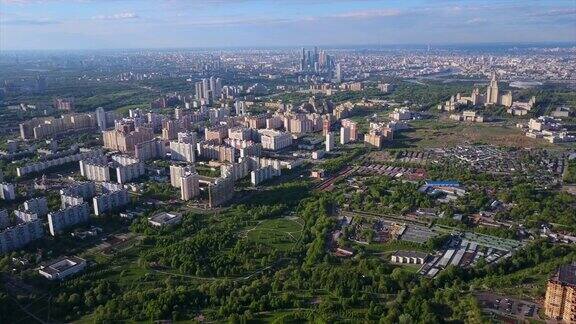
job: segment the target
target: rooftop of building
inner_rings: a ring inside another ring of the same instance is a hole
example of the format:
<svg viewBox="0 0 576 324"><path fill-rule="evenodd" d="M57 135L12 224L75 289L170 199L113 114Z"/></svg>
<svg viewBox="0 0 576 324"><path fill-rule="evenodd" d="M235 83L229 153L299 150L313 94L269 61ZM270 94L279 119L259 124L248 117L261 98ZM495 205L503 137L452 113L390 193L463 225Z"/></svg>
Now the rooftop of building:
<svg viewBox="0 0 576 324"><path fill-rule="evenodd" d="M77 256L62 256L62 257L43 263L41 266L41 270L52 275L56 275L82 263L87 261Z"/></svg>
<svg viewBox="0 0 576 324"><path fill-rule="evenodd" d="M149 216L149 221L155 222L156 223L163 224L169 222L174 219L182 217L181 216L181 214L176 212L161 212L159 213L154 215L150 217Z"/></svg>
<svg viewBox="0 0 576 324"><path fill-rule="evenodd" d="M425 258L429 255L427 253L415 251L397 251L393 253L393 256L402 257L408 257L413 258L411 257L418 258Z"/></svg>
<svg viewBox="0 0 576 324"><path fill-rule="evenodd" d="M560 283L566 285L576 286L576 262L572 262L572 263L561 266L551 279L553 281L559 282Z"/></svg>
<svg viewBox="0 0 576 324"><path fill-rule="evenodd" d="M460 186L459 182L454 180L438 180L434 181L430 180L425 180L426 186Z"/></svg>

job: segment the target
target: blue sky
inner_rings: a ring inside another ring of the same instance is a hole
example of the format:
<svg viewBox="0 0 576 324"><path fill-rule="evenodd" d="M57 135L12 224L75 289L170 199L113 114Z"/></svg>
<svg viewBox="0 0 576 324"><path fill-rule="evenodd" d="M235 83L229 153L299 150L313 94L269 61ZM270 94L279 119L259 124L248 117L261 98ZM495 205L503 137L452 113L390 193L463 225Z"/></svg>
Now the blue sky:
<svg viewBox="0 0 576 324"><path fill-rule="evenodd" d="M464 43L576 41L576 0L436 0L432 1L414 0L178 0L0 0L0 50L25 49L88 49L121 48L208 47L326 45L383 44L443 44Z"/></svg>

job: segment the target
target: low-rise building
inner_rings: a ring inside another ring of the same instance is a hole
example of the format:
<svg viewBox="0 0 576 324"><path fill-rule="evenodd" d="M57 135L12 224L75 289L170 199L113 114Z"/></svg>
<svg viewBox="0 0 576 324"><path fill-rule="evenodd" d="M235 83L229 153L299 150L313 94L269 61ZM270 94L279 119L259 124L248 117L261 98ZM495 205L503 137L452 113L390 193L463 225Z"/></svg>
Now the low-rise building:
<svg viewBox="0 0 576 324"><path fill-rule="evenodd" d="M43 263L40 267L39 274L50 280L63 280L68 277L84 270L87 264L85 260L79 257L75 256L67 257L69 256L64 256L57 259L47 262Z"/></svg>
<svg viewBox="0 0 576 324"><path fill-rule="evenodd" d="M467 110L465 111L464 111L460 114L451 114L449 118L456 121L470 122L474 122L481 123L485 121L484 117L478 114L474 111Z"/></svg>
<svg viewBox="0 0 576 324"><path fill-rule="evenodd" d="M397 251L391 255L391 262L397 263L408 264L424 264L426 260L428 255L426 253L411 251Z"/></svg>
<svg viewBox="0 0 576 324"><path fill-rule="evenodd" d="M162 212L149 217L148 220L149 224L156 227L171 226L175 225L180 224L182 220L182 216L180 213L174 212Z"/></svg>

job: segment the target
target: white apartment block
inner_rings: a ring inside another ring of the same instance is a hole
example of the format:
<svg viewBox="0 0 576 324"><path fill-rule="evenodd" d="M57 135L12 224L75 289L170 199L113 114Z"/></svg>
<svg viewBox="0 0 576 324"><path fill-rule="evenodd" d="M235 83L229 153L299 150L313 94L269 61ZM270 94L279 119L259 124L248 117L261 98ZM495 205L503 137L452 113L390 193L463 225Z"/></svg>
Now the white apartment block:
<svg viewBox="0 0 576 324"><path fill-rule="evenodd" d="M130 203L130 200L128 192L126 189L120 188L113 186L115 184L102 184L107 191L107 192L93 198L94 214L98 216L110 211L120 208Z"/></svg>
<svg viewBox="0 0 576 324"><path fill-rule="evenodd" d="M14 214L19 221L22 222L28 222L39 219L38 218L38 214L21 210L16 210L15 209Z"/></svg>
<svg viewBox="0 0 576 324"><path fill-rule="evenodd" d="M7 200L12 200L16 199L15 188L14 184L3 182L5 183L0 183L0 199Z"/></svg>
<svg viewBox="0 0 576 324"><path fill-rule="evenodd" d="M94 158L102 155L102 150L91 150L76 154L58 158L46 161L33 163L17 168L17 175L21 177L28 174L41 172L49 168L58 166L63 165L67 163L76 162L83 160Z"/></svg>
<svg viewBox="0 0 576 324"><path fill-rule="evenodd" d="M48 220L49 230L52 236L59 234L65 229L74 225L88 221L90 212L88 203L84 203L77 205L68 207L55 212L48 213Z"/></svg>
<svg viewBox="0 0 576 324"><path fill-rule="evenodd" d="M102 156L89 159L79 161L81 175L87 179L93 181L105 182L110 181L110 172L108 163L107 158Z"/></svg>
<svg viewBox="0 0 576 324"><path fill-rule="evenodd" d="M251 171L251 181L252 185L257 185L267 180L281 175L281 173L280 169L276 169L270 165L263 167L253 171Z"/></svg>
<svg viewBox="0 0 576 324"><path fill-rule="evenodd" d="M412 113L408 108L404 107L402 108L395 108L394 111L389 114L389 117L393 120L397 121L408 120L412 119Z"/></svg>
<svg viewBox="0 0 576 324"><path fill-rule="evenodd" d="M223 177L230 176L236 181L245 177L249 174L250 171L249 166L249 161L245 159L240 162L224 164L221 167L221 176Z"/></svg>
<svg viewBox="0 0 576 324"><path fill-rule="evenodd" d="M187 166L171 165L170 168L170 180L172 187L179 188L180 188L181 184L181 178L187 173L194 173L196 172L194 166Z"/></svg>
<svg viewBox="0 0 576 324"><path fill-rule="evenodd" d="M19 224L0 231L0 255L20 248L35 240L43 237L42 220L37 219L32 221Z"/></svg>
<svg viewBox="0 0 576 324"><path fill-rule="evenodd" d="M334 150L335 144L335 136L333 132L329 132L326 134L325 147L326 152L330 152Z"/></svg>
<svg viewBox="0 0 576 324"><path fill-rule="evenodd" d="M49 211L48 209L48 205L46 197L38 197L40 198L36 198L30 199L24 202L24 210L30 213L32 213L36 214L41 217L47 215Z"/></svg>
<svg viewBox="0 0 576 324"><path fill-rule="evenodd" d="M350 142L350 128L346 127L341 127L340 134L340 144L344 145Z"/></svg>

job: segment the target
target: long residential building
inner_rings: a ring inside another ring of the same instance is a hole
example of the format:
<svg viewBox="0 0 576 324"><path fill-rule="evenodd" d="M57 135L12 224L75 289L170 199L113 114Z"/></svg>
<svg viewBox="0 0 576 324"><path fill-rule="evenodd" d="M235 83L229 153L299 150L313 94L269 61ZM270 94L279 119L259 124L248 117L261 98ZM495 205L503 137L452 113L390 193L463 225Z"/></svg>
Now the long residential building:
<svg viewBox="0 0 576 324"><path fill-rule="evenodd" d="M249 167L249 163L247 159L245 159L240 162L236 163L229 163L221 165L221 177L230 176L236 181L245 177L249 174L250 170Z"/></svg>
<svg viewBox="0 0 576 324"><path fill-rule="evenodd" d="M38 239L42 238L44 234L42 228L42 224L41 220L37 219L32 221L22 223L12 226L0 231L0 254L2 254L19 249L31 242Z"/></svg>
<svg viewBox="0 0 576 324"><path fill-rule="evenodd" d="M49 117L44 117L34 118L20 124L20 137L25 140L34 139L42 139L47 138L71 131L78 131L84 129L96 128L97 123L95 114L89 113L84 113L80 114L66 114L59 118Z"/></svg>
<svg viewBox="0 0 576 324"><path fill-rule="evenodd" d="M236 158L236 150L232 147L224 145L211 144L210 142L202 142L198 144L199 148L199 155L203 158L213 160L235 162Z"/></svg>
<svg viewBox="0 0 576 324"><path fill-rule="evenodd" d="M19 166L16 170L19 177L34 173L39 173L44 171L49 168L54 167L60 166L68 163L77 162L84 159L89 159L97 157L102 155L102 150L90 150L71 155L58 158L46 161L33 163L20 167Z"/></svg>
<svg viewBox="0 0 576 324"><path fill-rule="evenodd" d="M104 155L99 157L95 157L90 159L82 160L79 162L80 170L81 175L87 179L92 181L107 182L111 180L110 174L110 170L107 159Z"/></svg>
<svg viewBox="0 0 576 324"><path fill-rule="evenodd" d="M81 223L88 221L90 212L88 203L84 202L84 203L64 208L58 211L49 213L48 216L48 220L49 230L52 236L55 236L60 233L67 228L75 225Z"/></svg>

